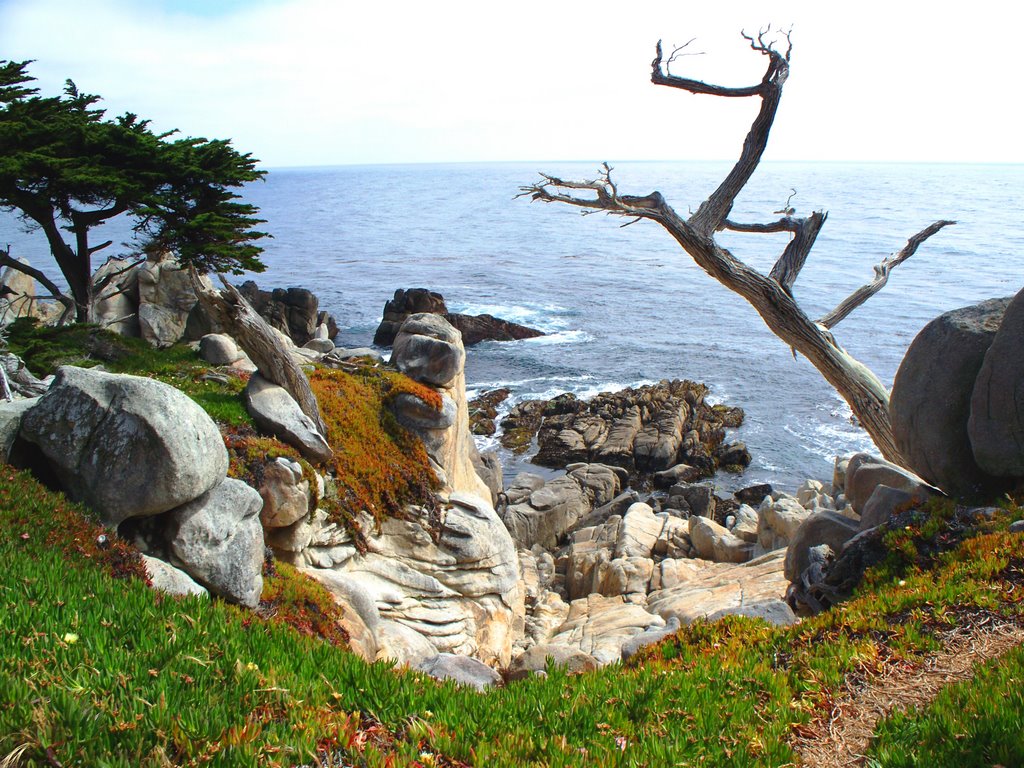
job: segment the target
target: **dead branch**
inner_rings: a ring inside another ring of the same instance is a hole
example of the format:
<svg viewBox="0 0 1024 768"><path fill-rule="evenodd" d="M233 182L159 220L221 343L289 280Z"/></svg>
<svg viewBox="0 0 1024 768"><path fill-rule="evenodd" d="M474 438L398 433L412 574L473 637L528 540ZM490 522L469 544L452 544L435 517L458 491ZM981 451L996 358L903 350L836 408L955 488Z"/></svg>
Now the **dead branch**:
<svg viewBox="0 0 1024 768"><path fill-rule="evenodd" d="M0 363L0 398L7 402L13 402L13 394L6 372L5 367Z"/></svg>
<svg viewBox="0 0 1024 768"><path fill-rule="evenodd" d="M885 259L874 267L875 276L872 282L860 287L844 300L835 309L817 321L824 328L831 329L884 287L892 270L911 257L923 242L946 226L955 225L956 221L940 220L927 227L910 238L906 246L897 253Z"/></svg>
<svg viewBox="0 0 1024 768"><path fill-rule="evenodd" d="M757 38L743 34L755 51L768 57L768 64L762 80L758 85L736 88L715 85L669 74L663 69L661 40L656 47L656 56L652 63L652 83L680 89L693 93L733 98L758 96L762 99L761 108L746 137L739 160L723 182L690 218L689 222L696 230L708 234L715 232L726 218L737 196L754 172L767 145L768 137L789 71L789 59L792 48L789 32L784 33L789 45L784 55L776 50L772 42L764 40L770 28L760 31Z"/></svg>
<svg viewBox="0 0 1024 768"><path fill-rule="evenodd" d="M58 325L65 325L75 313L76 308L73 300L67 296L42 272L22 262L11 257L8 250L0 250L0 267L9 267L33 278L51 292L52 296L65 307L64 311L58 321Z"/></svg>
<svg viewBox="0 0 1024 768"><path fill-rule="evenodd" d="M94 284L94 292L98 294L115 279L126 272L145 262L144 257L134 261L127 265L117 270L106 275Z"/></svg>
<svg viewBox="0 0 1024 768"><path fill-rule="evenodd" d="M136 317L138 314L133 312L115 319L111 320L105 321L101 323L101 327L106 328L115 325L119 323L124 322Z"/></svg>
<svg viewBox="0 0 1024 768"><path fill-rule="evenodd" d="M818 211L806 218L798 220L794 236L770 272L769 277L779 283L787 293L792 294L792 288L822 227L827 219L827 213Z"/></svg>
<svg viewBox="0 0 1024 768"><path fill-rule="evenodd" d="M261 375L269 381L282 387L291 395L305 415L310 418L322 436L326 437L327 429L320 412L318 402L303 371L271 327L252 307L237 289L220 276L224 289L220 291L209 288L201 282L194 268L190 268L190 276L199 301L210 316L234 338L258 368Z"/></svg>

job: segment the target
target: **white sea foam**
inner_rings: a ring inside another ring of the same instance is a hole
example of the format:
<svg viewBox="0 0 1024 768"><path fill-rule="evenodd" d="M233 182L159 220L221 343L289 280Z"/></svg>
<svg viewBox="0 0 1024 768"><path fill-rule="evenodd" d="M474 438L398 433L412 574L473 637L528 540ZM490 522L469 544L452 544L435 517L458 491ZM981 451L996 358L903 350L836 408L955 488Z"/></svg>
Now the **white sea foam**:
<svg viewBox="0 0 1024 768"><path fill-rule="evenodd" d="M548 304L541 305L499 304L463 302L448 302L449 311L461 314L474 315L488 314L494 317L548 332L555 332L566 329L568 322L568 310L560 306Z"/></svg>

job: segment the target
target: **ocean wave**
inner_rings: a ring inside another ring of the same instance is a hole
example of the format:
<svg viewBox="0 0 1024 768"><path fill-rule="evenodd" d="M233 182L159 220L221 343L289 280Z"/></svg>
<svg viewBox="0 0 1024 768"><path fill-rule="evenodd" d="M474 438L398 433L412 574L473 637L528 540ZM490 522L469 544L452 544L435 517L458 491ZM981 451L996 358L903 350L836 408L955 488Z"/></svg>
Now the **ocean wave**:
<svg viewBox="0 0 1024 768"><path fill-rule="evenodd" d="M555 332L566 330L568 325L568 315L572 314L571 311L561 306L550 304L537 305L519 304L503 304L471 302L448 302L449 311L456 313L470 315L480 315L484 314L547 332Z"/></svg>
<svg viewBox="0 0 1024 768"><path fill-rule="evenodd" d="M545 346L563 344L572 344L589 342L593 340L594 336L586 331L578 330L565 330L549 333L548 335L521 340L520 343L541 346Z"/></svg>

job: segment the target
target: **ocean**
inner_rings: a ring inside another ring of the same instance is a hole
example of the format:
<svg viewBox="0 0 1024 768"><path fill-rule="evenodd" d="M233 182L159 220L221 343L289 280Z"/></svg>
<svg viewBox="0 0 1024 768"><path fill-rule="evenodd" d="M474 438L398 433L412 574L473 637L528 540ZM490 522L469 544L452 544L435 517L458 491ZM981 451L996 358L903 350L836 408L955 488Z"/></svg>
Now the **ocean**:
<svg viewBox="0 0 1024 768"><path fill-rule="evenodd" d="M264 241L266 272L252 276L262 288L296 286L311 288L341 325L340 346L368 346L385 304L397 288L425 287L443 294L451 311L490 314L544 330L546 337L516 342L487 342L468 349L466 369L470 394L501 386L512 389L512 403L571 391L581 397L670 378L690 378L708 383L714 400L744 407L747 421L730 437L747 443L754 461L742 476L718 478L724 490L765 481L790 490L807 478L830 479L835 455L873 448L867 435L852 422L850 410L810 364L775 338L750 306L702 272L660 227L647 221L625 226L622 219L514 198L541 171L576 180L595 176L599 163L523 163L335 167L270 170L266 180L249 186L244 197L259 206L273 239ZM810 316L821 316L873 276L873 265L905 245L907 238L938 218L958 220L925 243L914 257L893 272L885 289L833 330L838 341L889 385L911 340L928 321L942 312L992 297L1012 295L1024 286L1024 165L781 163L763 163L733 208L734 221L771 221L790 195L798 215L825 208L830 216L795 287L794 295ZM681 214L696 208L727 172L729 163L691 162L612 162L620 193L643 195L658 189ZM787 235L719 235L734 255L767 272L787 242ZM0 242L53 273L42 235L25 235L9 214L0 218ZM93 238L125 241L128 227L114 222ZM503 451L506 475L534 466Z"/></svg>

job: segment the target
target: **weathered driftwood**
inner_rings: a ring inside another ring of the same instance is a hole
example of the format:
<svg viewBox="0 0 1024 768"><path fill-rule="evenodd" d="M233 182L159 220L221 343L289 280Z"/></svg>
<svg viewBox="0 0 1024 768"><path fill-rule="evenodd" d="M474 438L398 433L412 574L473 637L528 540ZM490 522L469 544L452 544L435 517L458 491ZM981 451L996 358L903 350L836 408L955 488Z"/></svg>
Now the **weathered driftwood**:
<svg viewBox="0 0 1024 768"><path fill-rule="evenodd" d="M10 402L14 394L27 398L42 395L48 390L49 384L35 377L28 369L20 358L10 352L0 352L0 397Z"/></svg>
<svg viewBox="0 0 1024 768"><path fill-rule="evenodd" d="M539 182L521 188L521 194L542 202L557 202L637 219L649 219L662 225L705 272L747 300L758 312L772 332L793 349L806 357L849 404L852 411L886 458L901 465L906 464L896 447L889 418L889 393L877 377L838 345L829 330L884 286L890 271L911 256L923 241L954 221L937 221L913 236L902 250L875 267L875 281L857 290L820 321L811 320L795 302L791 290L828 215L819 210L804 218L795 218L787 202L781 219L768 223L742 224L727 219L736 198L755 171L764 151L789 71L791 45L788 32L783 35L787 49L781 53L765 37L767 30L754 37L743 34L753 50L768 58L767 69L759 84L747 87L724 87L669 74L668 66L681 51L677 49L664 61L660 40L652 64L652 83L695 93L729 98L758 96L762 105L745 139L739 160L711 196L688 218L681 218L658 191L642 197L620 194L611 177L611 169L606 163L598 177L589 181L571 181L544 174ZM743 263L715 241L715 233L724 229L751 233L790 232L794 235L768 276Z"/></svg>
<svg viewBox="0 0 1024 768"><path fill-rule="evenodd" d="M230 334L258 368L261 375L268 380L284 388L298 404L303 413L311 419L321 435L326 437L327 431L320 412L318 402L302 369L289 352L285 345L267 322L257 313L236 288L221 276L224 289L220 291L206 287L191 270L192 282L200 302L207 313L226 333Z"/></svg>

